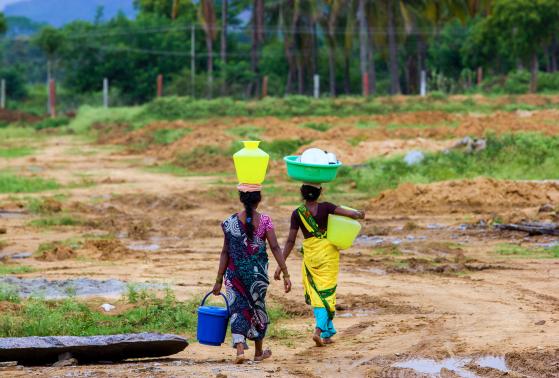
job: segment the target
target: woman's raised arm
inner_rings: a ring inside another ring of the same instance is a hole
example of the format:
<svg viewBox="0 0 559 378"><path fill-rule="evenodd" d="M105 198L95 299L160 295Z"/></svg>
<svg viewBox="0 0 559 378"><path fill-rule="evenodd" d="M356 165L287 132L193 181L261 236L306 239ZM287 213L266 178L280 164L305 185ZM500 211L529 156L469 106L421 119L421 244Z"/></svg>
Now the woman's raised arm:
<svg viewBox="0 0 559 378"><path fill-rule="evenodd" d="M341 207L337 207L334 212L336 215L340 215L348 217L355 219L364 219L365 217L365 213L364 211L356 210L352 210Z"/></svg>

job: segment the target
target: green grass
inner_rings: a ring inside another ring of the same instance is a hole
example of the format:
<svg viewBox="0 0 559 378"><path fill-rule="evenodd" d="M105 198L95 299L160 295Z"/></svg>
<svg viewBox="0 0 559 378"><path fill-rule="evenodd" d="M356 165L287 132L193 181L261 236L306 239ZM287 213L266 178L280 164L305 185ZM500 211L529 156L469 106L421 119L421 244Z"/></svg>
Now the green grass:
<svg viewBox="0 0 559 378"><path fill-rule="evenodd" d="M0 158L16 158L31 155L34 151L34 149L29 147L19 146L21 147L8 147L6 148L0 147Z"/></svg>
<svg viewBox="0 0 559 378"><path fill-rule="evenodd" d="M99 310L90 308L87 304L74 298L58 301L50 301L39 299L31 299L21 302L18 309L4 313L0 319L0 337L48 336L55 335L84 336L144 332L176 333L190 335L194 335L196 324L196 311L199 304L198 299L184 302L177 301L172 292L168 291L162 297L146 292L137 294L133 301L128 298L126 302L134 306L117 315L106 314ZM14 301L13 294L8 291L6 296Z"/></svg>
<svg viewBox="0 0 559 378"><path fill-rule="evenodd" d="M84 245L82 241L75 238L70 238L62 241L48 242L40 243L34 255L37 256L42 256L46 252L52 250L58 246L61 245L67 246L73 249L77 249Z"/></svg>
<svg viewBox="0 0 559 378"><path fill-rule="evenodd" d="M54 215L30 221L28 225L39 228L45 228L65 226L74 226L83 225L84 221L65 214L59 215Z"/></svg>
<svg viewBox="0 0 559 378"><path fill-rule="evenodd" d="M404 182L421 183L427 183L455 179L464 179L484 176L498 179L529 180L555 179L559 177L559 137L530 133L499 136L487 135L487 148L479 153L469 154L465 152L456 150L436 153L428 153L421 163L411 166L406 165L401 156L386 158L377 158L370 161L362 168L346 168L340 170L338 176L341 181L347 180L355 182L358 189L371 195L375 195L384 190L396 187Z"/></svg>
<svg viewBox="0 0 559 378"><path fill-rule="evenodd" d="M188 152L182 153L178 155L175 159L172 164L178 167L182 167L186 168L196 166L197 162L201 160L210 160L219 157L227 155L228 151L222 149L217 146L207 145L205 146L198 146Z"/></svg>
<svg viewBox="0 0 559 378"><path fill-rule="evenodd" d="M326 123L318 122L308 122L310 123L305 123L299 126L301 127L310 129L322 132L328 131L332 126L332 125Z"/></svg>
<svg viewBox="0 0 559 378"><path fill-rule="evenodd" d="M286 156L294 154L299 148L311 142L310 140L300 139L285 139L281 140L275 140L270 142L264 141L261 143L260 148L270 154L271 158L276 159L281 159Z"/></svg>
<svg viewBox="0 0 559 378"><path fill-rule="evenodd" d="M2 129L0 126L0 143L1 143L7 140L22 139L29 139L33 138L33 141L37 139L38 135L34 129L29 127L20 127L10 126Z"/></svg>
<svg viewBox="0 0 559 378"><path fill-rule="evenodd" d="M448 122L450 121L446 121L433 124L411 124L391 123L386 126L386 130L407 129L422 129L445 128L457 128L459 125L459 123L454 121Z"/></svg>
<svg viewBox="0 0 559 378"><path fill-rule="evenodd" d="M137 116L143 111L144 107L118 107L105 109L100 107L81 106L78 111L75 118L69 123L68 127L76 132L81 133L87 132L91 126L97 123L127 123L137 127L142 126L149 122L150 118L146 116L142 118Z"/></svg>
<svg viewBox="0 0 559 378"><path fill-rule="evenodd" d="M264 129L254 126L246 125L244 126L239 126L232 128L228 130L229 133L245 140L260 140L260 136Z"/></svg>
<svg viewBox="0 0 559 378"><path fill-rule="evenodd" d="M37 130L47 129L54 128L60 128L60 127L68 125L70 121L70 119L66 117L59 117L55 118L46 118L32 125Z"/></svg>
<svg viewBox="0 0 559 378"><path fill-rule="evenodd" d="M16 290L13 286L6 284L0 283L0 302L5 302L18 303L20 300L19 296ZM2 318L2 317L6 314L3 313L1 318L0 316L0 323Z"/></svg>
<svg viewBox="0 0 559 378"><path fill-rule="evenodd" d="M180 129L156 129L152 135L155 143L165 145L171 144L179 140L192 131L191 129L187 128Z"/></svg>
<svg viewBox="0 0 559 378"><path fill-rule="evenodd" d="M44 198L26 197L22 199L25 200L25 207L28 212L34 214L51 214L60 210L57 208L66 200L68 196L63 194L59 194L51 197Z"/></svg>
<svg viewBox="0 0 559 378"><path fill-rule="evenodd" d="M19 274L28 273L33 271L35 270L31 267L27 266L15 265L10 265L0 264L0 275Z"/></svg>
<svg viewBox="0 0 559 378"><path fill-rule="evenodd" d="M57 189L61 187L57 182L36 177L28 177L18 176L6 171L0 171L0 193L30 193Z"/></svg>
<svg viewBox="0 0 559 378"><path fill-rule="evenodd" d="M507 243L502 244L498 245L495 252L500 255L512 257L522 258L545 259L552 259L559 258L559 246L553 247L548 249L544 248L527 248L519 245Z"/></svg>
<svg viewBox="0 0 559 378"><path fill-rule="evenodd" d="M358 120L355 126L360 129L369 129L378 128L380 125L375 121L366 121L360 120L359 122Z"/></svg>
<svg viewBox="0 0 559 378"><path fill-rule="evenodd" d="M193 174L187 171L186 168L172 164L168 163L144 168L149 172L165 174L170 174L176 176L182 177L187 176L192 176Z"/></svg>

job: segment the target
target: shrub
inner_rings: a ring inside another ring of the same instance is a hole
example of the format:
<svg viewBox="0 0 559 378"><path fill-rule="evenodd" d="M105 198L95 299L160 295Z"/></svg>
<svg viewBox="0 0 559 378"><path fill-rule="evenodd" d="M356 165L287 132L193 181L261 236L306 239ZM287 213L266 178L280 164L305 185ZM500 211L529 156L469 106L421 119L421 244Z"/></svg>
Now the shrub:
<svg viewBox="0 0 559 378"><path fill-rule="evenodd" d="M520 70L522 71L517 71L513 72L508 75L504 84L504 92L511 94L521 94L529 92L530 82L530 73L526 71Z"/></svg>
<svg viewBox="0 0 559 378"><path fill-rule="evenodd" d="M69 118L65 117L59 117L55 118L46 118L34 124L33 126L36 130L40 130L50 128L56 128L68 125L70 121Z"/></svg>

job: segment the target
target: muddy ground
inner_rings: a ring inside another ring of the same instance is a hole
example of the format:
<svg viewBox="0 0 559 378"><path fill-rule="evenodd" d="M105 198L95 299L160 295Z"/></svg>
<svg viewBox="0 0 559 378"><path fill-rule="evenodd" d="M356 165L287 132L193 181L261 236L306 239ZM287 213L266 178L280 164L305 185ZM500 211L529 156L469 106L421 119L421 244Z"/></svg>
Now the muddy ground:
<svg viewBox="0 0 559 378"><path fill-rule="evenodd" d="M302 376L307 377L421 377L436 373L445 377L497 377L502 376L559 377L559 259L516 258L495 253L504 242L529 246L554 244L556 238L497 231L486 225L498 214L523 214L523 218L540 217L542 205L558 205L558 184L481 181L402 187L373 199L354 193L346 198L347 204L368 210L361 237L353 248L342 252L339 284L336 344L323 348L315 347L310 337L313 326L311 314L303 299L300 268L301 256L294 252L288 262L295 288L286 296L275 281L269 289L270 301L284 306L292 316L280 321L284 336L266 341L275 354L268 362L238 366L231 363L233 351L228 344L218 348L193 343L183 352L168 359L70 367L0 367L1 376L186 377ZM91 142L75 136L51 136L36 143L34 156L0 160L0 168L56 180L67 187L56 191L22 195L0 195L0 218L6 244L0 252L7 263L31 266L35 271L16 275L24 279L61 280L83 278L100 281L116 280L172 287L178 298L185 300L209 291L213 284L222 241L219 223L240 207L236 198L233 172L179 176L151 172L147 166L194 141L200 123L185 125L196 132L166 149L154 147L143 154L132 154L121 147ZM464 135L479 135L489 123L497 131L530 129L556 133L556 113L548 110L530 113L514 113L489 116L469 115L409 115L334 120L341 126L315 135L311 139L328 141L335 148L335 137L358 121L379 123L382 127L350 129L357 136L364 134L355 151L348 147L339 149L356 164L371 156L404 152L410 149L442 150ZM261 210L273 217L281 244L286 237L289 216L297 201L297 184L283 179L266 190ZM50 198L62 194L52 212L64 212L82 220L81 225L45 228L32 227L29 222L40 217L26 212L23 204L30 198ZM45 257L34 254L41 243L110 235L118 238L104 242L88 242L76 249L55 248ZM439 125L430 132L424 127L392 130L383 126L391 122L405 123L408 118ZM271 132L271 124L282 124L282 120L235 120L234 125L250 123ZM114 135L110 142L128 143L146 130L130 136ZM90 301L115 301L119 294L113 293ZM283 176L281 164L274 164L274 178ZM308 130L294 126L291 135L305 134ZM220 130L227 127L218 120L207 121ZM218 136L228 143L235 138L225 132ZM547 206L543 210L551 220L556 214ZM289 128L284 125L275 135L285 134ZM318 120L292 120L292 124Z"/></svg>

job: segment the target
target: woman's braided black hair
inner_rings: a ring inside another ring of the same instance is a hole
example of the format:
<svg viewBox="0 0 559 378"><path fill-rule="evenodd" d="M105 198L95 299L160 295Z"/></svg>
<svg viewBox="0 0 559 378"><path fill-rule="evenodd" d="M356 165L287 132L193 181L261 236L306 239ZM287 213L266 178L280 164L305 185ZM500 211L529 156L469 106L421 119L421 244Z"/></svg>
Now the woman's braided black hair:
<svg viewBox="0 0 559 378"><path fill-rule="evenodd" d="M261 199L261 192L239 192L240 200L244 205L246 214L246 221L247 235L249 240L253 240L254 232L254 228L253 209L256 205L260 203Z"/></svg>
<svg viewBox="0 0 559 378"><path fill-rule="evenodd" d="M300 191L302 196L304 200L309 201L315 201L319 198L322 191L322 189L309 185L305 184L301 186Z"/></svg>

